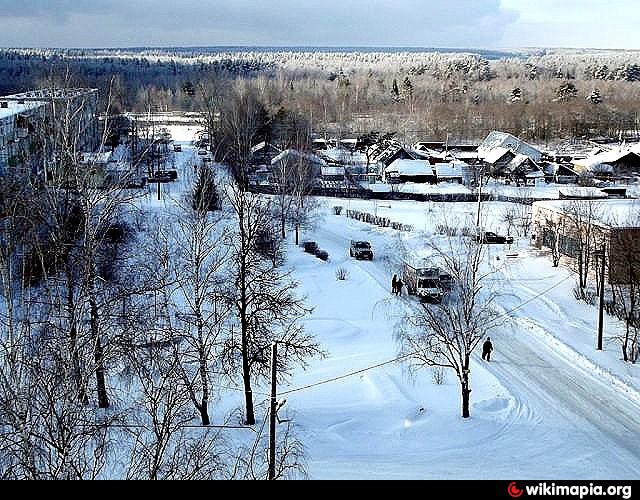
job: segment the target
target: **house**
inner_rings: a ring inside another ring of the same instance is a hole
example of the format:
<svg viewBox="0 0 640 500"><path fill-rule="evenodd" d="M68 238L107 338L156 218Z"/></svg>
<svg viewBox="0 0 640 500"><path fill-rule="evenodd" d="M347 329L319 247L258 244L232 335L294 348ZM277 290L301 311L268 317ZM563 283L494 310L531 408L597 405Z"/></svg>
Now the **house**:
<svg viewBox="0 0 640 500"><path fill-rule="evenodd" d="M538 202L534 203L532 211L533 225L536 234L535 245L539 248L557 248L560 254L570 259L577 259L587 254L592 255L604 245L606 253L609 284L626 284L637 277L640 272L640 260L628 257L640 255L640 222L637 201L625 199L623 200L595 200L574 202L558 200ZM591 241L590 248L581 248L582 242ZM583 237L589 232L590 238ZM584 205L571 205L579 202Z"/></svg>
<svg viewBox="0 0 640 500"><path fill-rule="evenodd" d="M503 149L513 152L514 156L519 154L527 156L538 163L542 158L542 152L532 146L510 134L497 131L490 133L483 143L478 148L479 157L487 162L487 157L493 153L496 149Z"/></svg>
<svg viewBox="0 0 640 500"><path fill-rule="evenodd" d="M340 182L345 180L346 176L346 172L344 167L340 166L322 166L321 169L321 174L322 180L327 181L333 181Z"/></svg>
<svg viewBox="0 0 640 500"><path fill-rule="evenodd" d="M516 158L517 154L507 148L501 147L497 147L486 154L483 158L485 163L489 165L493 175L504 175L509 164Z"/></svg>
<svg viewBox="0 0 640 500"><path fill-rule="evenodd" d="M550 162L543 162L541 165L545 178L548 183L565 184L576 184L579 178L579 174L571 169L572 165Z"/></svg>
<svg viewBox="0 0 640 500"><path fill-rule="evenodd" d="M262 142L252 147L250 160L251 164L255 166L262 165L269 165L272 159L281 153L281 150L275 146L266 142Z"/></svg>
<svg viewBox="0 0 640 500"><path fill-rule="evenodd" d="M438 182L445 182L463 184L469 184L472 177L472 174L470 166L463 162L458 162L454 161L449 163L438 163L434 165L435 174Z"/></svg>
<svg viewBox="0 0 640 500"><path fill-rule="evenodd" d="M578 159L573 161L575 171L581 174L589 173L597 177L606 178L616 175L634 173L640 172L640 154L634 152L629 150L617 150L603 152L588 157L584 159Z"/></svg>
<svg viewBox="0 0 640 500"><path fill-rule="evenodd" d="M311 153L307 153L292 149L289 149L282 152L271 160L270 164L273 176L277 179L281 174L285 173L287 168L295 168L302 167L308 169L306 174L311 178L317 178L321 176L321 169L328 166L324 160Z"/></svg>
<svg viewBox="0 0 640 500"><path fill-rule="evenodd" d="M531 183L535 184L536 179L544 179L545 176L540 165L528 156L523 154L518 154L505 166L505 173L513 180L517 182Z"/></svg>
<svg viewBox="0 0 640 500"><path fill-rule="evenodd" d="M410 182L415 183L424 183L437 184L437 178L431 165L428 161L422 160L397 159L384 170L384 181L391 184L406 183Z"/></svg>
<svg viewBox="0 0 640 500"><path fill-rule="evenodd" d="M367 152L367 155L370 160L370 164L378 165L379 171L384 171L386 167L390 166L395 160L412 160L416 159L416 154L409 148L396 141L383 141L370 147Z"/></svg>

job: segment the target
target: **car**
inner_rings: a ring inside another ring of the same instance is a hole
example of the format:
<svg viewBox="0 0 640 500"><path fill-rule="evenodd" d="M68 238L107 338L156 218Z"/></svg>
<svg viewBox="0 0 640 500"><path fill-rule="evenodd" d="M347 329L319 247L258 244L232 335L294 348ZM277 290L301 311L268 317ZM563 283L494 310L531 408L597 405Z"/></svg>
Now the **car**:
<svg viewBox="0 0 640 500"><path fill-rule="evenodd" d="M363 259L372 261L374 256L372 248L371 243L366 241L356 241L352 240L350 247L350 256L359 260Z"/></svg>
<svg viewBox="0 0 640 500"><path fill-rule="evenodd" d="M201 156L206 156L208 155L208 151L205 149L199 149L198 151L198 155Z"/></svg>
<svg viewBox="0 0 640 500"><path fill-rule="evenodd" d="M328 261L329 255L327 251L319 249L317 249L315 253L315 256L319 259L325 261L325 262Z"/></svg>
<svg viewBox="0 0 640 500"><path fill-rule="evenodd" d="M308 242L304 242L303 247L305 252L314 255L319 249L319 248L318 244L314 241L306 241Z"/></svg>
<svg viewBox="0 0 640 500"><path fill-rule="evenodd" d="M179 144L174 144L173 148L174 152L182 152L182 146Z"/></svg>
<svg viewBox="0 0 640 500"><path fill-rule="evenodd" d="M454 280L452 276L450 274L443 271L440 271L439 279L440 283L441 286L444 291L450 291L453 289L454 285Z"/></svg>
<svg viewBox="0 0 640 500"><path fill-rule="evenodd" d="M482 244L513 244L515 238L508 236L502 236L492 232L484 232L475 236L475 242Z"/></svg>

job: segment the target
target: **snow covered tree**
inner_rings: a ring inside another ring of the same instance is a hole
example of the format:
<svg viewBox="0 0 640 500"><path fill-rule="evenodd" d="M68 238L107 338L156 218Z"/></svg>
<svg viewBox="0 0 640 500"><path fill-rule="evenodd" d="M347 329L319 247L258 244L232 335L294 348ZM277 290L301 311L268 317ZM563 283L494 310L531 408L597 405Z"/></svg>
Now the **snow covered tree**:
<svg viewBox="0 0 640 500"><path fill-rule="evenodd" d="M523 94L522 89L518 87L511 90L510 95L510 102L514 103L523 101L522 100Z"/></svg>
<svg viewBox="0 0 640 500"><path fill-rule="evenodd" d="M597 104L601 104L603 100L600 91L596 88L587 98L591 103L597 105Z"/></svg>

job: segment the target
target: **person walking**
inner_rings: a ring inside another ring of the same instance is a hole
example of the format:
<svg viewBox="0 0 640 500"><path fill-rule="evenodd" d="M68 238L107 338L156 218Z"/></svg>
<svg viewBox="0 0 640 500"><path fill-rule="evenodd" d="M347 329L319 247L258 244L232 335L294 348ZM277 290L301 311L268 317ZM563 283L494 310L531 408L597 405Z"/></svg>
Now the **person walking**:
<svg viewBox="0 0 640 500"><path fill-rule="evenodd" d="M490 360L491 354L493 350L493 345L489 336L485 342L484 341L483 348L482 359L487 361L490 362Z"/></svg>
<svg viewBox="0 0 640 500"><path fill-rule="evenodd" d="M402 296L402 292L403 284L402 280L399 278L398 278L396 286L397 288L397 294L398 296Z"/></svg>
<svg viewBox="0 0 640 500"><path fill-rule="evenodd" d="M392 281L392 293L395 295L397 295L398 278L397 275L394 275Z"/></svg>

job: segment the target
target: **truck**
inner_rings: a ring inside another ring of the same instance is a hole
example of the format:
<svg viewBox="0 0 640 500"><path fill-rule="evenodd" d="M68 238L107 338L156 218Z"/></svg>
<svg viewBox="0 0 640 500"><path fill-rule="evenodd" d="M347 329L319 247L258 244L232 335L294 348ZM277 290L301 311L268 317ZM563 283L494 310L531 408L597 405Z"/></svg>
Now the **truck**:
<svg viewBox="0 0 640 500"><path fill-rule="evenodd" d="M365 241L357 241L351 240L350 249L350 257L358 259L373 260L373 251L370 243Z"/></svg>
<svg viewBox="0 0 640 500"><path fill-rule="evenodd" d="M439 268L417 268L407 263L403 263L403 283L406 285L409 295L417 296L422 300L439 303L443 300L444 290L440 280L441 272Z"/></svg>

